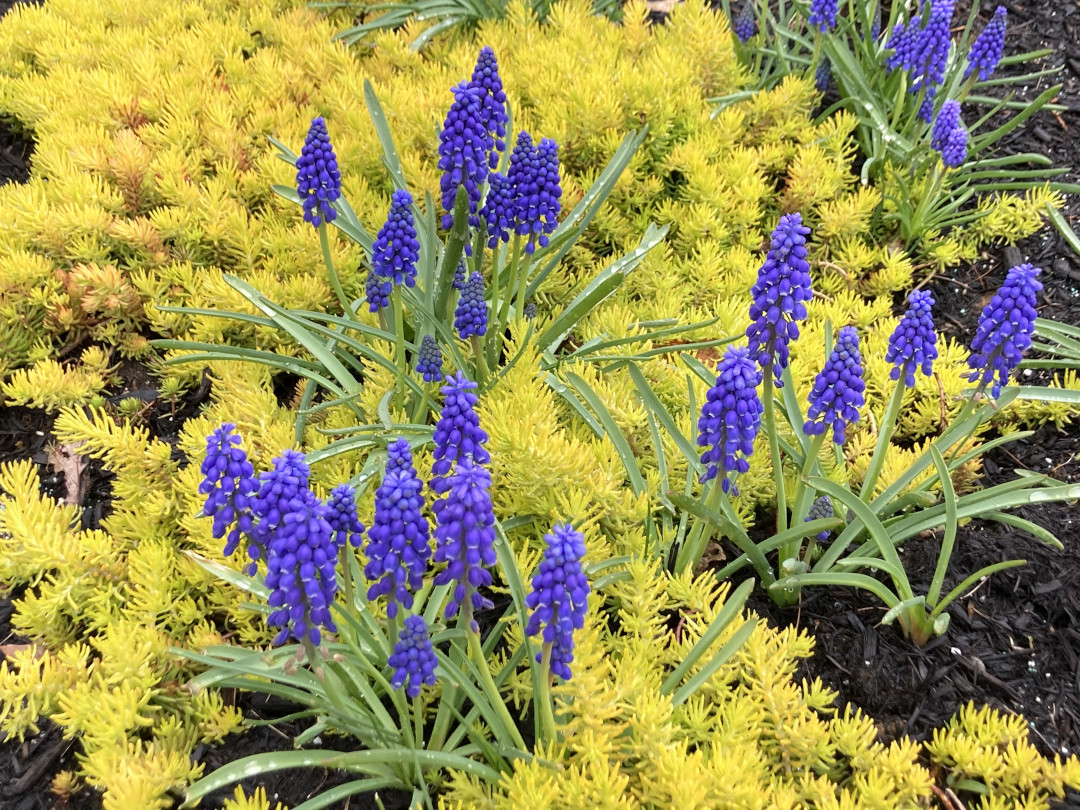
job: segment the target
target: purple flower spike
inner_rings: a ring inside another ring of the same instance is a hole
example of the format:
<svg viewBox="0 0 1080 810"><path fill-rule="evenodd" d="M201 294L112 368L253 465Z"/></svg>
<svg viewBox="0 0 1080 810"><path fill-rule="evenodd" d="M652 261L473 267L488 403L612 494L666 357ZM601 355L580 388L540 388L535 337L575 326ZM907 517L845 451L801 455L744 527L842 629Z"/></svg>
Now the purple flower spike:
<svg viewBox="0 0 1080 810"><path fill-rule="evenodd" d="M960 103L954 100L947 100L943 105L936 118L931 134L931 146L941 153L943 162L947 167L954 168L961 166L967 155L967 145L968 135L960 116Z"/></svg>
<svg viewBox="0 0 1080 810"><path fill-rule="evenodd" d="M372 268L378 278L396 285L404 284L409 287L415 286L416 268L420 244L417 237L412 209L413 199L407 190L399 189L394 191L386 223L379 231L372 250Z"/></svg>
<svg viewBox="0 0 1080 810"><path fill-rule="evenodd" d="M305 482L286 503L280 496L266 498L272 507L263 513L268 526L266 530L267 568L266 585L271 591L268 603L274 610L267 619L268 626L281 628L272 643L279 646L290 637L318 646L321 639L321 628L332 632L336 630L329 611L337 591L336 567L337 549L332 528L326 517L327 509L307 487ZM270 488L272 497L294 466L295 458L275 459L275 468L281 475L274 479L264 479L263 488ZM285 482L283 490L291 488L296 482ZM263 521L258 528L263 531Z"/></svg>
<svg viewBox="0 0 1080 810"><path fill-rule="evenodd" d="M488 176L488 156L494 148L494 140L485 123L485 100L488 94L484 88L468 83L462 83L452 89L455 99L449 111L439 138L439 168L443 173L440 181L441 201L446 212L442 222L443 228L448 229L453 225L453 211L458 187L465 186L469 200L470 224L475 227L479 222L477 215L482 187Z"/></svg>
<svg viewBox="0 0 1080 810"><path fill-rule="evenodd" d="M834 509L828 496L821 496L814 501L804 522L808 522L819 519L834 517ZM829 530L821 531L817 536L817 541L824 542L830 534Z"/></svg>
<svg viewBox="0 0 1080 810"><path fill-rule="evenodd" d="M859 421L859 410L865 403L863 394L865 387L857 330L850 325L839 330L835 346L822 371L817 375L809 397L808 419L804 426L804 432L809 435L820 435L830 424L833 429L833 441L838 444L844 444L846 427Z"/></svg>
<svg viewBox="0 0 1080 810"><path fill-rule="evenodd" d="M827 57L822 56L821 60L815 72L815 89L824 94L828 88L831 78L831 63Z"/></svg>
<svg viewBox="0 0 1080 810"><path fill-rule="evenodd" d="M495 248L499 241L508 242L510 231L514 228L515 198L513 187L508 178L499 172L493 172L489 177L489 190L480 216L488 225L488 248ZM462 265L462 284L464 284L464 269Z"/></svg>
<svg viewBox="0 0 1080 810"><path fill-rule="evenodd" d="M894 365L890 375L892 380L904 379L904 384L909 388L914 386L916 369L920 370L924 376L931 377L933 362L938 356L932 310L934 299L929 291L915 290L908 296L909 308L889 339L886 361Z"/></svg>
<svg viewBox="0 0 1080 810"><path fill-rule="evenodd" d="M347 540L354 547L359 547L363 539L363 534L366 530L359 518L355 497L355 489L347 484L341 484L333 489L327 507L327 513L326 517L334 533L334 538L338 548L344 547Z"/></svg>
<svg viewBox="0 0 1080 810"><path fill-rule="evenodd" d="M474 270L470 276L460 296L455 312L455 320L454 325L462 339L466 340L473 335L482 336L486 333L488 317L485 300L484 281L482 274Z"/></svg>
<svg viewBox="0 0 1080 810"><path fill-rule="evenodd" d="M429 383L442 381L443 377L442 370L442 352L436 340L430 335L424 335L415 366L416 373L420 374L425 382Z"/></svg>
<svg viewBox="0 0 1080 810"><path fill-rule="evenodd" d="M304 219L316 227L333 221L337 214L331 204L340 197L341 179L335 154L328 135L324 119L318 116L312 120L301 154L296 163L298 193L303 203Z"/></svg>
<svg viewBox="0 0 1080 810"><path fill-rule="evenodd" d="M737 18L732 25L732 29L740 42L744 43L754 36L757 31L757 25L754 8L754 0L745 0Z"/></svg>
<svg viewBox="0 0 1080 810"><path fill-rule="evenodd" d="M498 164L498 153L505 151L505 125L510 121L505 108L506 97L498 70L498 62L491 46L485 46L480 52L470 81L470 85L483 91L481 124L492 134L494 141L494 150L488 154L488 167L494 170Z"/></svg>
<svg viewBox="0 0 1080 810"><path fill-rule="evenodd" d="M389 306L393 284L391 280L379 276L374 270L370 269L367 275L365 289L365 293L370 312L375 313Z"/></svg>
<svg viewBox="0 0 1080 810"><path fill-rule="evenodd" d="M943 82L951 44L949 29L956 0L927 0L921 15L912 17L906 27L898 23L885 46L895 52L886 60L886 67L890 70L901 68L909 71L911 81L909 90L914 93L925 89L929 95ZM924 102L919 115L929 122L931 113Z"/></svg>
<svg viewBox="0 0 1080 810"><path fill-rule="evenodd" d="M532 610L526 629L526 635L532 636L542 631L543 646L551 646L550 671L567 682L572 678L569 665L573 662L574 630L583 628L590 586L580 564L586 550L583 535L570 525L555 525L549 534L545 534L546 548L537 573L532 580L532 590L526 598L525 605ZM537 662L542 662L543 652L536 655Z"/></svg>
<svg viewBox="0 0 1080 810"><path fill-rule="evenodd" d="M830 30L836 26L836 20L838 8L837 0L811 0L810 5L810 11L808 19L808 25L823 32Z"/></svg>
<svg viewBox="0 0 1080 810"><path fill-rule="evenodd" d="M241 437L235 432L236 426L232 423L224 423L207 437L206 457L200 468L204 478L199 487L199 492L207 497L202 514L213 518L213 537L220 539L229 531L223 554L229 557L238 547L241 534L251 535L253 531L251 500L258 489L252 465L249 461L246 452L240 447Z"/></svg>
<svg viewBox="0 0 1080 810"><path fill-rule="evenodd" d="M391 686L395 689L405 688L406 695L410 698L417 698L420 694L422 685L434 686L436 682L434 671L437 665L437 661L424 619L420 616L409 616L405 620L397 642L392 653L387 662L392 669Z"/></svg>
<svg viewBox="0 0 1080 810"><path fill-rule="evenodd" d="M477 610L492 606L492 602L481 595L477 589L490 585L492 580L489 568L497 563L493 545L495 537L494 517L490 493L490 475L486 469L468 458L459 458L454 473L445 479L439 491L445 491L448 496L435 502L433 506L437 525L435 530L436 546L434 557L435 563L446 563L447 567L433 579L436 586L456 582L445 612L447 618L454 616L466 598L470 598L472 609Z"/></svg>
<svg viewBox="0 0 1080 810"><path fill-rule="evenodd" d="M259 557L268 555L270 543L275 533L284 523L285 517L292 510L294 501L299 502L305 497L304 493L310 491L308 487L310 471L303 454L292 450L288 450L273 460L273 469L262 473L258 479L258 489L251 499L251 510L256 522L248 549L249 556L252 561L245 571L251 576L255 573Z"/></svg>
<svg viewBox="0 0 1080 810"><path fill-rule="evenodd" d="M1007 384L1011 373L1021 361L1023 354L1031 345L1031 339L1035 326L1037 293L1044 287L1036 278L1041 269L1027 263L1011 268L1003 285L982 312L968 362L971 370L967 378L982 388L990 384L992 397L998 398L1002 384Z"/></svg>
<svg viewBox="0 0 1080 810"><path fill-rule="evenodd" d="M751 292L752 302L750 309L751 326L747 329L748 349L764 372L772 370L777 388L781 386L781 373L788 363L788 343L799 336L797 322L805 319L807 314L805 303L812 298L811 281L807 259L806 238L811 230L803 225L801 217L798 213L782 216L772 235L771 247Z"/></svg>
<svg viewBox="0 0 1080 810"><path fill-rule="evenodd" d="M983 81L989 79L1002 57L1003 53L1006 30L1006 20L1007 12L1005 6L998 6L991 20L973 44L969 52L964 77L968 77L977 69L979 79Z"/></svg>
<svg viewBox="0 0 1080 810"><path fill-rule="evenodd" d="M545 138L541 140L530 157L527 169L514 188L517 206L517 233L528 236L525 252L533 254L537 241L541 247L547 247L548 235L554 231L558 224L557 219L561 211L560 169L557 144L553 140Z"/></svg>
<svg viewBox="0 0 1080 810"><path fill-rule="evenodd" d="M717 476L722 466L725 476L721 483L724 492L733 491L737 494L738 490L725 475L728 473L746 473L749 469L748 457L753 453L753 442L760 428L763 407L756 390L762 379L762 373L745 347L731 345L718 365L716 383L708 392L698 425L699 432L698 445L707 448L700 460L707 467L701 481L708 481Z"/></svg>
<svg viewBox="0 0 1080 810"><path fill-rule="evenodd" d="M460 291L464 288L466 281L466 269L464 259L461 259L455 269L452 281L452 288Z"/></svg>
<svg viewBox="0 0 1080 810"><path fill-rule="evenodd" d="M460 464L463 459L470 459L478 464L487 464L491 457L483 446L489 440L486 432L480 427L479 418L474 409L479 397L471 391L477 387L476 383L468 379L459 371L446 379L447 385L441 389L445 399L433 436L434 452L431 487L439 494L445 493L441 479L449 473L455 463Z"/></svg>
<svg viewBox="0 0 1080 810"><path fill-rule="evenodd" d="M372 583L367 594L369 601L387 595L387 616L391 618L397 615L399 603L407 609L413 606L413 592L421 587L431 553L429 542L429 526L422 512L424 504L423 485L411 465L411 454L407 440L399 439L390 445L385 477L375 496L375 513L365 552L369 560L364 571L366 579Z"/></svg>

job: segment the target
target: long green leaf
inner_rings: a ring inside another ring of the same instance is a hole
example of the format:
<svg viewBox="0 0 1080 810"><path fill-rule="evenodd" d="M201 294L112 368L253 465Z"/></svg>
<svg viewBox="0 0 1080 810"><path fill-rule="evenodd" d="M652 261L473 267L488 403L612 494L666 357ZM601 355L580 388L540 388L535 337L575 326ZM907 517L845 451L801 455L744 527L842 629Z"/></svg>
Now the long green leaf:
<svg viewBox="0 0 1080 810"><path fill-rule="evenodd" d="M625 468L630 484L636 495L642 494L647 488L635 455L625 437L607 408L591 386L577 374L566 371L566 379L578 392L603 426L607 436L617 450Z"/></svg>

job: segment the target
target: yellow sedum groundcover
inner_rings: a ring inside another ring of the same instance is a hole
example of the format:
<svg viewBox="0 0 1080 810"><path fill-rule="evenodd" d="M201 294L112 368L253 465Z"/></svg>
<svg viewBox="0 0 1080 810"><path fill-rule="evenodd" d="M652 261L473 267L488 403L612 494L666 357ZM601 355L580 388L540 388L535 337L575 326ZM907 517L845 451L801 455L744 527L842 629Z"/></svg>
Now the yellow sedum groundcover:
<svg viewBox="0 0 1080 810"><path fill-rule="evenodd" d="M649 125L644 144L590 229L539 291L540 319L548 317L613 258L635 245L651 221L672 226L668 237L573 337L629 337L643 321L720 319L698 337L740 334L764 241L781 212L799 209L815 233L811 259L818 292L791 364L796 387L804 397L819 363L827 320L856 324L864 338L870 415L850 439L839 477L863 475L890 384L883 349L893 327L890 294L911 288L917 270L909 256L866 236L878 192L858 186L851 168L853 119L842 113L815 127L813 88L794 80L713 114L708 98L745 88L750 80L734 58L725 20L694 0L678 8L667 27L650 28L642 6L629 6L621 27L590 15L585 2L560 3L541 27L519 3L503 22L482 26L476 40L437 40L420 55L406 47L414 32L379 36L372 47L347 50L330 39L341 23L287 0L50 0L44 7L18 6L0 22L0 110L32 132L37 144L29 183L0 188L0 389L6 401L54 410L56 438L113 472L111 511L97 530L78 530L75 509L42 496L34 467L26 461L0 469L0 584L23 587L12 622L34 644L0 666L0 732L22 738L46 716L78 741L80 774L116 810L162 807L202 770L189 759L194 747L238 731L241 716L213 690L192 695L182 686L196 671L167 648L269 642L262 615L244 607L245 595L210 578L185 552L223 559L201 510L198 466L208 433L223 421L237 422L257 470L293 442L293 409L280 405L263 370L224 362L213 364L213 405L183 427L176 452L102 399L122 358L157 364L147 333L298 353L282 335L250 324L164 311L167 304L249 311L221 274L237 274L276 301L304 310L334 307L316 236L295 207L270 189L295 182L292 168L274 157L268 135L298 150L311 117L324 115L342 167L344 194L372 232L384 216L392 188L363 99L363 80L370 79L389 117L406 178L418 198L438 187L436 137L455 83L470 72L480 42L496 49L516 127L559 141L565 204L575 204L630 130ZM628 578L594 597L578 645L574 679L556 689L566 739L532 764L520 764L495 787L458 773L443 773L445 807L893 808L933 805L936 785L967 778L988 786L982 807L1044 807L1068 785L1080 788L1080 763L1042 758L1028 742L1022 719L968 709L929 743L878 744L872 719L832 708L833 695L817 683L795 683L796 662L813 650L808 635L758 625L745 645L689 700L677 706L658 689L722 607L727 590L707 576L675 578L639 561ZM507 350L523 357L479 403L491 453L496 515L536 518L510 533L522 571L534 568L544 527L571 515L586 537L590 562L643 551L649 496L632 492L616 449L577 419L544 377L537 348L516 331ZM936 380L920 380L908 395L898 433L916 442L934 434L963 386L964 348L945 343ZM571 369L591 384L636 452L653 491L662 479L630 375L579 363ZM965 248L1033 233L1051 193L1000 200L1001 231L954 236ZM658 354L641 368L685 431L693 433L685 377L668 355ZM736 507L746 520L774 495L767 453L759 447ZM355 244L335 238L331 248L349 294L362 296L365 271ZM1027 403L1001 414L997 428L1071 417L1065 406ZM342 453L312 470L317 489L357 474L366 456ZM301 449L318 449L331 440L316 429L349 426L350 411L332 408L311 421ZM393 374L370 363L361 404L370 413L393 385ZM161 367L162 391L176 395L198 379L201 367ZM910 456L894 447L880 485L893 481ZM508 687L521 706L532 686L524 676ZM231 807L270 807L264 796L239 796ZM614 631L603 601L618 611ZM663 617L684 615L676 630Z"/></svg>

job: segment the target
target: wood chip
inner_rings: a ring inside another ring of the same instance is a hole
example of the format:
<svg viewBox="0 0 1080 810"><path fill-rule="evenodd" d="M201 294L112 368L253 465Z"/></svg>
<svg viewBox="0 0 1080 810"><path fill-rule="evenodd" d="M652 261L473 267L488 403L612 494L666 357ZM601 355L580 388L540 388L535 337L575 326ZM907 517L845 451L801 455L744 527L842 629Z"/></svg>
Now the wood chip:
<svg viewBox="0 0 1080 810"><path fill-rule="evenodd" d="M83 442L54 446L49 449L48 456L48 463L51 468L63 474L67 493L63 503L81 506L85 496L88 483L82 474L86 468L87 464L86 458L78 454Z"/></svg>

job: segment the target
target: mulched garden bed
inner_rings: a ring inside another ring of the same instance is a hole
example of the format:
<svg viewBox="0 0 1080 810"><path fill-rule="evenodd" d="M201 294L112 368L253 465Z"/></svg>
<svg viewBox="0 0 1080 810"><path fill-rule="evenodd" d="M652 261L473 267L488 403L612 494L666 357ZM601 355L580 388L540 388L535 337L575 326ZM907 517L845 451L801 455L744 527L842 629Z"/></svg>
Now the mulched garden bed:
<svg viewBox="0 0 1080 810"><path fill-rule="evenodd" d="M919 650L901 638L898 628L881 626L882 605L861 592L845 589L811 589L798 607L781 612L759 591L749 605L776 626L805 626L816 638L816 653L802 665L799 677L819 678L839 693L838 705L857 705L875 719L884 742L905 734L923 740L969 700L1026 716L1034 742L1045 755L1080 751L1080 506L1052 504L1017 510L1020 515L1052 530L1065 545L1064 551L1051 550L1025 534L994 523L974 520L960 529L946 588L970 571L1001 559L1026 558L1027 566L998 573L953 605L948 635ZM1014 249L993 251L975 263L930 278L925 285L935 293L940 331L958 340L969 341L978 313L1013 265L1027 260L1044 268L1040 315L1067 323L1080 324L1080 260L1051 226ZM1057 101L1066 111L1040 114L1003 141L1003 150L1046 153L1060 166L1072 167L1064 182L1080 181L1080 3L1039 0L1023 4L1009 3L1009 52L1051 47L1055 52L1046 62L1065 68L1057 80L1065 85ZM101 807L96 793L85 789L64 801L48 792L55 773L76 768L75 745L45 721L42 733L24 742L0 743L0 810ZM1047 426L1028 439L994 451L985 459L985 485L1012 479L1014 469L1028 469L1071 482L1080 481L1080 424L1059 432ZM67 492L62 474L47 467L52 419L39 411L0 406L0 463L26 457L37 462L45 491L58 498ZM177 407L156 400L138 366L124 368L124 385L112 394L147 398L146 425L156 437L174 442L184 419L198 412L210 392L207 385L193 392ZM301 727L287 723L259 727L197 752L207 771L257 751L288 750ZM270 774L260 780L271 799L292 806L354 777L313 770ZM0 183L26 181L33 148L32 139L0 123ZM914 587L925 589L932 575L940 537L927 535L908 541L901 552ZM110 476L91 462L82 520L84 528L96 527L109 504ZM342 808L407 807L408 793L356 796ZM10 627L11 594L0 600L0 645L21 643ZM238 698L252 720L274 715L247 696ZM1071 196L1063 213L1080 230L1080 199ZM1043 88L1018 88L1020 97L1033 98ZM969 5L961 0L954 20L961 20ZM1080 807L1080 798L1071 793L1065 805ZM341 750L343 741L330 739L324 745ZM0 15L15 3L0 0ZM984 4L984 22L996 4Z"/></svg>

